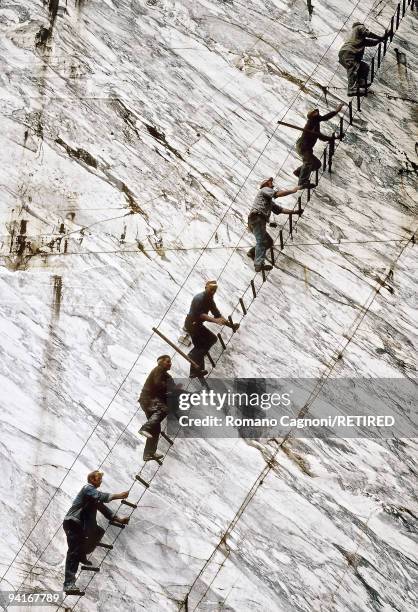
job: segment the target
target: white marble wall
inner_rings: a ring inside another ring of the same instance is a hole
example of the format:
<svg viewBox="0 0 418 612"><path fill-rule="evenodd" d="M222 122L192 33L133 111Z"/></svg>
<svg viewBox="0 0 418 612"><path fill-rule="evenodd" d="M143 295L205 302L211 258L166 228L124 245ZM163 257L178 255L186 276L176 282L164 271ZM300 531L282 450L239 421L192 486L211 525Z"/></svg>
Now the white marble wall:
<svg viewBox="0 0 418 612"><path fill-rule="evenodd" d="M154 324L175 340L191 300L205 279L219 276L218 305L228 315L254 275L244 254L253 237L245 231L246 217L260 177L275 175L280 186L294 185L294 132L275 126L278 118L301 124L309 107L333 108L345 93L345 77L335 55L352 20L364 20L372 30L381 33L396 8L396 2L317 2L311 19L305 2L266 2L70 1L49 18L48 5L30 1L0 6L2 62L1 123L6 145L0 149L2 267L0 273L2 471L0 549L1 588L61 587L65 546L60 522L87 472L103 462L105 490L127 489L141 464L142 444L136 433L142 418L135 401L144 377L166 346L149 332ZM174 445L126 529L77 608L83 610L175 610L204 567L190 594L190 609L251 611L324 610L413 610L416 606L416 542L414 538L416 442L412 440L291 440L284 450L272 442L248 443L243 440L181 440ZM371 93L336 154L332 175L324 175L275 268L216 367L217 376L415 377L417 340L416 248L408 240L417 227L416 168L416 15L407 12ZM272 454L274 463L221 551L204 566ZM392 292L377 287L392 266ZM44 44L34 46L40 27L52 28ZM185 376L187 366L176 357L172 373ZM131 500L140 498L142 487L134 483ZM407 65L396 63L395 47L404 55ZM151 479L155 466L146 465L144 476Z"/></svg>

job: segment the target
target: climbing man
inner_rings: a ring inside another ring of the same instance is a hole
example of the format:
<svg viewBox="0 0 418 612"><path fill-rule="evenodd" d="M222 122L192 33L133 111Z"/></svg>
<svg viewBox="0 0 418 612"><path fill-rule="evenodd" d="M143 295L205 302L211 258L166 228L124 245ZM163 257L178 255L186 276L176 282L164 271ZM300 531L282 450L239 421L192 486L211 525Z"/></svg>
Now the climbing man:
<svg viewBox="0 0 418 612"><path fill-rule="evenodd" d="M350 36L342 46L339 51L339 63L347 69L348 85L347 95L351 97L357 95L365 95L368 84L367 79L369 68L368 64L362 60L364 55L365 47L370 47L375 46L387 38L387 33L383 36L379 36L371 32L360 22L355 22L352 26L352 30Z"/></svg>
<svg viewBox="0 0 418 612"><path fill-rule="evenodd" d="M120 517L104 505L113 500L126 499L129 492L111 494L98 491L102 482L103 472L93 471L86 476L88 484L84 485L74 500L63 521L63 526L67 539L68 548L65 565L65 577L63 590L68 594L78 594L81 590L74 584L79 564L93 565L86 557L86 554L92 552L104 534L104 529L96 524L96 515L97 509L109 520L124 524L129 523L129 517Z"/></svg>
<svg viewBox="0 0 418 612"><path fill-rule="evenodd" d="M256 245L247 252L247 255L254 260L254 265L256 272L263 270L271 270L272 266L264 263L266 252L273 244L273 240L266 230L266 226L269 221L271 213L277 214L282 213L290 215L295 213L295 211L281 207L273 202L273 198L283 197L298 192L299 186L288 190L278 190L274 188L272 176L262 182L256 196L248 217L248 227L255 237Z"/></svg>
<svg viewBox="0 0 418 612"><path fill-rule="evenodd" d="M313 150L318 138L323 141L330 141L334 138L322 134L320 130L320 123L331 119L339 113L345 104L341 103L333 111L321 116L317 108L307 113L307 121L304 127L301 135L296 142L296 151L302 159L303 164L292 173L299 178L299 186L301 189L310 188L317 186L309 181L311 173L321 167L321 161L314 155Z"/></svg>
<svg viewBox="0 0 418 612"><path fill-rule="evenodd" d="M168 403L170 399L175 397L180 390L180 386L176 385L172 377L168 372L172 365L170 355L161 355L157 360L157 365L149 374L145 382L138 400L142 409L145 413L147 419L146 423L142 425L138 433L147 438L144 450L143 457L143 461L159 460L163 458L163 455L156 452L161 431L161 423L168 414Z"/></svg>
<svg viewBox="0 0 418 612"><path fill-rule="evenodd" d="M199 367L197 370L192 364L190 370L190 378L200 378L206 375L204 358L210 349L217 341L217 336L210 331L203 323L209 322L230 327L235 331L239 328L239 324L232 324L225 318L221 314L214 301L214 296L218 287L216 280L206 282L204 291L194 296L191 304L189 313L186 318L184 327L190 335L193 344L193 348L188 355ZM208 315L210 311L213 316Z"/></svg>

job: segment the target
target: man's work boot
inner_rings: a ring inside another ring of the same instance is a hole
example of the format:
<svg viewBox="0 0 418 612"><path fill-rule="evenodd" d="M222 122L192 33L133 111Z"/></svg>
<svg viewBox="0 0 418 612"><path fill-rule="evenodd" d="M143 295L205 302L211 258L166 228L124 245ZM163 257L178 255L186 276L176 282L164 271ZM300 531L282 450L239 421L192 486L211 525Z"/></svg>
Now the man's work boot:
<svg viewBox="0 0 418 612"><path fill-rule="evenodd" d="M152 453L154 454L145 455L144 454L143 459L145 462L153 460L158 461L162 459L163 459L164 455L159 453Z"/></svg>
<svg viewBox="0 0 418 612"><path fill-rule="evenodd" d="M268 264L262 264L264 265L255 266L255 271L258 272L263 271L261 270L268 271L269 271L273 269L273 266Z"/></svg>
<svg viewBox="0 0 418 612"><path fill-rule="evenodd" d="M191 370L189 376L190 379L199 378L201 378L207 375L208 373L208 371L204 369L202 370Z"/></svg>
<svg viewBox="0 0 418 612"><path fill-rule="evenodd" d="M150 432L146 429L144 429L145 425L143 425L138 432L141 435L149 439L152 439L153 437L152 433Z"/></svg>
<svg viewBox="0 0 418 612"><path fill-rule="evenodd" d="M251 248L247 251L247 256L252 259L256 258L255 257L255 248L253 247Z"/></svg>
<svg viewBox="0 0 418 612"><path fill-rule="evenodd" d="M86 556L84 556L84 557L80 559L80 563L84 565L91 566L94 564L89 560L88 560Z"/></svg>

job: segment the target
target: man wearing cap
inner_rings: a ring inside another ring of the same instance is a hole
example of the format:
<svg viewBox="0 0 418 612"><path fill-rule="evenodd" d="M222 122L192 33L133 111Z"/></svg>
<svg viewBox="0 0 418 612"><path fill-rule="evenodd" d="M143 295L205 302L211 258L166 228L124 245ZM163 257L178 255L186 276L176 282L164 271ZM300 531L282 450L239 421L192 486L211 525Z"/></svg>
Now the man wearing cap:
<svg viewBox="0 0 418 612"><path fill-rule="evenodd" d="M360 22L355 22L352 26L352 30L349 37L340 49L339 54L339 63L346 68L348 80L348 96L363 95L366 93L367 79L369 68L368 64L362 60L364 55L365 47L372 47L384 41L387 35L379 36L370 31Z"/></svg>
<svg viewBox="0 0 418 612"><path fill-rule="evenodd" d="M109 520L124 524L129 523L129 517L119 517L104 505L113 500L128 498L128 492L111 494L98 491L102 482L103 472L93 471L87 475L88 484L84 485L74 500L63 521L63 527L66 534L68 546L65 565L65 577L63 590L68 594L76 594L80 592L75 583L75 579L79 564L93 565L86 559L86 554L91 553L104 534L104 529L97 525L96 514L98 510Z"/></svg>
<svg viewBox="0 0 418 612"><path fill-rule="evenodd" d="M146 438L146 442L143 455L143 461L158 460L164 456L156 452L161 431L161 423L168 414L168 402L169 396L175 396L179 388L175 383L173 379L168 372L171 368L171 359L169 355L161 355L157 360L157 365L149 374L145 382L138 400L142 409L145 413L147 420L145 424L140 428L139 433Z"/></svg>
<svg viewBox="0 0 418 612"><path fill-rule="evenodd" d="M307 113L307 121L303 129L302 135L298 139L296 143L296 150L298 154L302 159L302 165L294 171L295 176L299 177L299 186L301 189L314 187L317 186L309 181L311 173L321 167L321 161L313 154L313 149L318 139L322 141L331 141L333 137L326 136L320 132L320 123L329 120L338 114L343 107L343 103L340 103L335 110L321 116L317 108Z"/></svg>
<svg viewBox="0 0 418 612"><path fill-rule="evenodd" d="M193 348L188 355L199 367L199 370L191 365L190 372L190 378L201 377L207 374L204 358L207 353L210 349L217 341L217 336L204 326L204 322L210 322L221 326L223 325L231 327L230 322L222 316L214 301L214 296L218 287L216 280L212 280L205 283L205 290L199 294L195 295L191 303L190 309L185 321L184 327L191 337L193 344ZM238 329L239 325L233 325L234 332ZM213 316L209 316L210 311Z"/></svg>
<svg viewBox="0 0 418 612"><path fill-rule="evenodd" d="M274 188L273 181L273 177L269 177L260 183L260 188L256 196L248 217L248 228L253 234L256 240L256 245L249 250L247 254L250 258L254 259L254 266L256 271L267 270L271 270L273 266L264 264L266 252L273 244L273 240L266 230L266 226L270 218L271 212L275 214L283 213L286 214L293 214L294 210L286 209L272 202L274 198L282 197L298 192L298 186L289 190L278 190Z"/></svg>

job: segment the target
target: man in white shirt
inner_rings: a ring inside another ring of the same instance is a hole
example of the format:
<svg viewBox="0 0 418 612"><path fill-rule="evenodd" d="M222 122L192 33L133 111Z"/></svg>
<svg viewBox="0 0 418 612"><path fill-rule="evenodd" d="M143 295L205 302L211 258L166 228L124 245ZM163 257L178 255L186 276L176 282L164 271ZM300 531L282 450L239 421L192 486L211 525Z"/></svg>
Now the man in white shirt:
<svg viewBox="0 0 418 612"><path fill-rule="evenodd" d="M248 218L248 227L253 234L256 240L256 245L246 254L254 260L255 271L258 272L262 270L271 270L272 266L264 263L266 252L273 244L273 240L266 230L266 226L270 218L271 212L275 214L294 214L296 211L284 208L274 203L273 199L296 193L300 188L297 186L288 190L277 190L273 184L273 178L271 177L262 182L259 190L256 196Z"/></svg>

